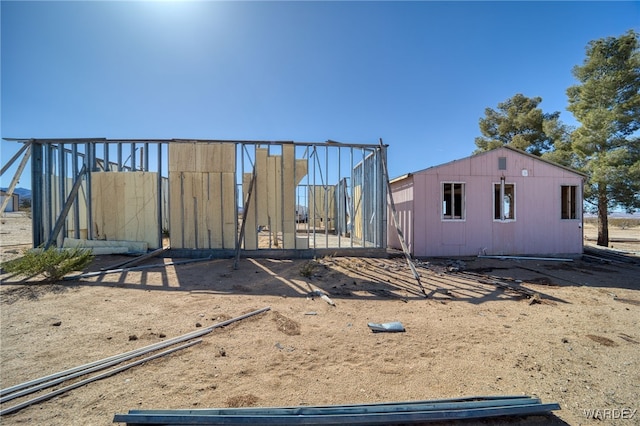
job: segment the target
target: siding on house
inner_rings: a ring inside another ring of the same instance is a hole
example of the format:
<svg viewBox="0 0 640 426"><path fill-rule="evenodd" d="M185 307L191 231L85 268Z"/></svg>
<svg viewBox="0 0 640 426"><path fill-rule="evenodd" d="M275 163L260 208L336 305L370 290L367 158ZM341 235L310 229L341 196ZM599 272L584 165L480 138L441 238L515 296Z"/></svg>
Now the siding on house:
<svg viewBox="0 0 640 426"><path fill-rule="evenodd" d="M403 179L392 181L392 192L398 213L407 245L415 257L447 256L508 255L577 254L582 252L582 192L583 176L579 173L514 149L505 147L416 172ZM503 176L507 185L513 185L515 189L515 218L504 221L494 219L494 184L499 185ZM463 218L443 219L443 183L464 183ZM561 187L563 186L576 186L576 219L561 219ZM400 248L394 230L389 230L389 247ZM499 170L500 157L506 158L506 170Z"/></svg>

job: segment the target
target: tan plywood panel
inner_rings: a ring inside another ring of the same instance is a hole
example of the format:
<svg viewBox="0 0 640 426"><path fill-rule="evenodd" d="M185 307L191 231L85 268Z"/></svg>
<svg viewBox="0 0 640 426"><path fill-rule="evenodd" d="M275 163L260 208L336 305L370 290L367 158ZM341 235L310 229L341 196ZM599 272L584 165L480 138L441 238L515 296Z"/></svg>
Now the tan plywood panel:
<svg viewBox="0 0 640 426"><path fill-rule="evenodd" d="M168 150L169 172L178 172L193 171L195 168L195 143L170 142L168 145Z"/></svg>
<svg viewBox="0 0 640 426"><path fill-rule="evenodd" d="M285 249L294 249L296 244L295 239L295 188L296 184L295 173L295 153L293 144L285 144L282 147L283 156L282 154L282 177L283 199L282 207L283 227L283 244Z"/></svg>
<svg viewBox="0 0 640 426"><path fill-rule="evenodd" d="M295 176L296 174L295 181L296 185L298 185L307 174L308 170L308 161L305 159L296 159L295 162Z"/></svg>
<svg viewBox="0 0 640 426"><path fill-rule="evenodd" d="M200 142L183 142L177 143L169 143L169 170L180 172L206 172L231 173L235 172L235 144L228 142L214 142L210 143Z"/></svg>
<svg viewBox="0 0 640 426"><path fill-rule="evenodd" d="M256 179L254 197L257 209L257 218L256 216L257 225L266 226L268 225L268 214L269 216L268 203L269 194L268 187L268 163L267 158L268 154L268 150L263 148L256 148Z"/></svg>
<svg viewBox="0 0 640 426"><path fill-rule="evenodd" d="M180 201L182 206L179 223L182 229L182 247L187 248L195 248L195 240L193 220L193 179L193 172L184 172L182 175L182 183L180 197Z"/></svg>
<svg viewBox="0 0 640 426"><path fill-rule="evenodd" d="M159 228L157 221L157 173L145 172L98 172L91 174L92 190L92 207L93 227L96 239L142 241L147 242L151 248L158 248Z"/></svg>
<svg viewBox="0 0 640 426"><path fill-rule="evenodd" d="M118 225L122 231L118 233L118 238L131 241L145 241L153 248L158 248L159 232L157 203L158 199L157 188L157 173L146 172L116 173L109 172L116 175L116 187L118 187L118 181L122 179L124 182L124 220Z"/></svg>
<svg viewBox="0 0 640 426"><path fill-rule="evenodd" d="M354 235L357 238L362 239L363 235L363 223L362 192L362 185L356 185L353 189L354 215L352 223L352 227Z"/></svg>
<svg viewBox="0 0 640 426"><path fill-rule="evenodd" d="M212 173L184 172L180 174L170 175L171 206L171 243L174 248L216 248L235 248L236 222L235 181L235 173Z"/></svg>
<svg viewBox="0 0 640 426"><path fill-rule="evenodd" d="M195 219L196 213L194 207L194 181L201 177L199 173L187 172L173 174L170 176L171 198L171 243L172 247L181 248L196 248L195 223Z"/></svg>
<svg viewBox="0 0 640 426"><path fill-rule="evenodd" d="M220 172L221 162L220 153L221 151L220 144L206 144L202 143L196 145L194 151L194 162L193 160L194 167L193 171L200 172Z"/></svg>
<svg viewBox="0 0 640 426"><path fill-rule="evenodd" d="M221 144L220 155L221 162L219 171L223 173L235 173L236 169L236 148L235 144L231 143L225 143Z"/></svg>
<svg viewBox="0 0 640 426"><path fill-rule="evenodd" d="M244 213L246 222L245 224L244 239L244 249L249 250L253 250L257 249L258 242L257 239L256 206L256 196L255 181L254 186L251 196L251 199L248 208ZM244 173L242 185L243 189L243 208L245 207L250 189L250 186L252 178L252 173Z"/></svg>
<svg viewBox="0 0 640 426"><path fill-rule="evenodd" d="M223 248L230 249L235 248L236 240L236 230L237 214L235 190L235 173L222 173L222 204L221 209L223 213Z"/></svg>
<svg viewBox="0 0 640 426"><path fill-rule="evenodd" d="M202 216L205 218L206 231L208 239L208 248L223 248L222 229L223 229L221 205L222 195L222 181L220 173L206 173L207 186L202 197L207 199L202 203L204 207Z"/></svg>
<svg viewBox="0 0 640 426"><path fill-rule="evenodd" d="M170 242L172 247L177 248L184 248L182 226L183 222L182 201L182 195L183 173L177 172L170 172L169 177L169 194L170 200L169 204L170 218Z"/></svg>
<svg viewBox="0 0 640 426"><path fill-rule="evenodd" d="M321 228L328 227L328 229L334 229L335 199L335 186L328 186L316 185L308 187L309 211L309 220L315 221L314 223L316 228Z"/></svg>
<svg viewBox="0 0 640 426"><path fill-rule="evenodd" d="M268 174L267 178L268 184L268 222L270 230L273 234L276 247L279 245L278 240L278 236L282 230L282 217L281 213L282 209L281 186L282 166L282 160L281 156L269 156L267 159L268 168L267 166Z"/></svg>

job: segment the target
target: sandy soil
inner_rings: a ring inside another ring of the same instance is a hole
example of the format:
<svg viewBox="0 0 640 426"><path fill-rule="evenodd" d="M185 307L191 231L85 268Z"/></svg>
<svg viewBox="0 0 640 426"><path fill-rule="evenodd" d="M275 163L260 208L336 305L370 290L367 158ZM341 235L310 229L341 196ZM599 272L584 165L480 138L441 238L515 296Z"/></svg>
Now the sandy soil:
<svg viewBox="0 0 640 426"><path fill-rule="evenodd" d="M270 306L269 311L210 332L198 344L91 383L2 417L2 425L111 425L114 413L125 413L132 409L307 405L419 400L478 395L529 395L562 405L551 417L536 416L485 421L481 424L585 424L640 425L640 412L631 419L595 419L586 417L585 410L596 410L596 418L640 408L640 265L638 256L628 255L636 263L606 262L587 257L570 262L466 258L462 259L429 259L419 263L420 279L429 298L424 298L403 259L325 258L312 262L301 260L242 259L236 271L231 260L219 260L147 269L51 284L1 275L0 380L3 388L192 332L257 309ZM29 218L5 217L0 232L2 260L18 256L31 239ZM405 333L372 333L367 322L402 321ZM87 270L94 271L131 258L101 255ZM65 383L3 404L2 410L69 384ZM640 239L639 228L619 230L627 238ZM640 242L626 242L616 248L639 252ZM316 289L326 293L335 306L310 293ZM497 280L515 288L516 292L491 284ZM152 259L146 263L168 262L173 259Z"/></svg>

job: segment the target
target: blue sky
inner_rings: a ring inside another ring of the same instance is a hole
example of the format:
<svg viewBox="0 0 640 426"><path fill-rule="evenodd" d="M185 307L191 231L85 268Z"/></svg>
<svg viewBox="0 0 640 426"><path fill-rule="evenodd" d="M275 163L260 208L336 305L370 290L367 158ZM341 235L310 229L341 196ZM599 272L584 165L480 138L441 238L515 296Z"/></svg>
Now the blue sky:
<svg viewBox="0 0 640 426"><path fill-rule="evenodd" d="M212 139L322 141L331 140L355 143L378 143L379 138L390 145L388 159L391 177L468 156L475 149L474 138L480 135L478 123L484 112L516 94L542 98L541 108L546 112L560 111L564 123L577 124L567 110L566 88L577 83L570 70L583 63L588 41L640 29L640 2L430 2L195 2L1 1L1 136L17 138L201 138ZM19 149L19 144L2 142L2 165ZM7 186L14 174L11 169L1 178L0 186ZM31 186L27 170L18 186Z"/></svg>

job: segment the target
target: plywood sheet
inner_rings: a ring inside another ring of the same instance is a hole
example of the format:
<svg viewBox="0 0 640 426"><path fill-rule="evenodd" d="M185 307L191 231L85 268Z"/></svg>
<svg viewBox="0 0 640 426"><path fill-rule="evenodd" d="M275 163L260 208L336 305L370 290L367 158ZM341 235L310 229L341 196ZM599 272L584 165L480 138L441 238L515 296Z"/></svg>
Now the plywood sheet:
<svg viewBox="0 0 640 426"><path fill-rule="evenodd" d="M268 150L264 148L258 148L256 151L256 186L254 196L257 208L257 215L256 219L257 225L267 226L269 213L268 208L269 191L268 190L268 163L267 159L268 155Z"/></svg>
<svg viewBox="0 0 640 426"><path fill-rule="evenodd" d="M255 180L254 182L254 188L251 195L251 199L247 210L243 213L246 219L244 235L244 244L243 248L246 250L254 250L258 248L256 214L256 197ZM244 173L242 185L243 191L243 208L245 208L249 193L252 177L252 173Z"/></svg>
<svg viewBox="0 0 640 426"><path fill-rule="evenodd" d="M169 172L202 172L231 173L235 172L235 168L236 148L234 143L226 142L214 142L210 143L200 142L174 142L169 144Z"/></svg>
<svg viewBox="0 0 640 426"><path fill-rule="evenodd" d="M158 248L160 233L157 210L157 173L147 172L97 172L91 174L93 231L96 239L115 240L144 241L152 248Z"/></svg>
<svg viewBox="0 0 640 426"><path fill-rule="evenodd" d="M224 248L231 249L235 247L236 212L235 193L235 174L215 172L210 173L192 172L182 172L170 174L171 208L171 245L176 248L205 249L215 249Z"/></svg>
<svg viewBox="0 0 640 426"><path fill-rule="evenodd" d="M248 209L247 226L251 226L251 231L246 229L247 235L259 226L267 226L272 234L272 240L275 246L279 248L279 241L283 241L282 248L296 249L295 228L295 189L297 185L307 174L307 160L295 160L295 146L291 144L282 144L282 155L269 155L267 148L257 148L255 161L256 173L256 181L251 203L255 207ZM246 199L251 173L243 178L243 194ZM245 240L246 249L255 249L256 242Z"/></svg>
<svg viewBox="0 0 640 426"><path fill-rule="evenodd" d="M353 187L354 216L351 225L353 232L355 238L362 239L363 235L363 219L362 196L362 185L357 185Z"/></svg>
<svg viewBox="0 0 640 426"><path fill-rule="evenodd" d="M295 249L296 245L295 236L295 187L297 183L295 179L295 153L293 144L287 144L282 147L283 156L282 154L282 192L283 201L282 199L283 235L283 244L285 249Z"/></svg>
<svg viewBox="0 0 640 426"><path fill-rule="evenodd" d="M222 183L222 198L223 202L222 206L223 222L223 248L228 249L235 249L236 239L237 207L235 191L235 173L221 173Z"/></svg>
<svg viewBox="0 0 640 426"><path fill-rule="evenodd" d="M335 220L335 186L329 186L315 185L308 188L309 211L308 218L314 222L316 228L328 227L328 229L333 229Z"/></svg>

